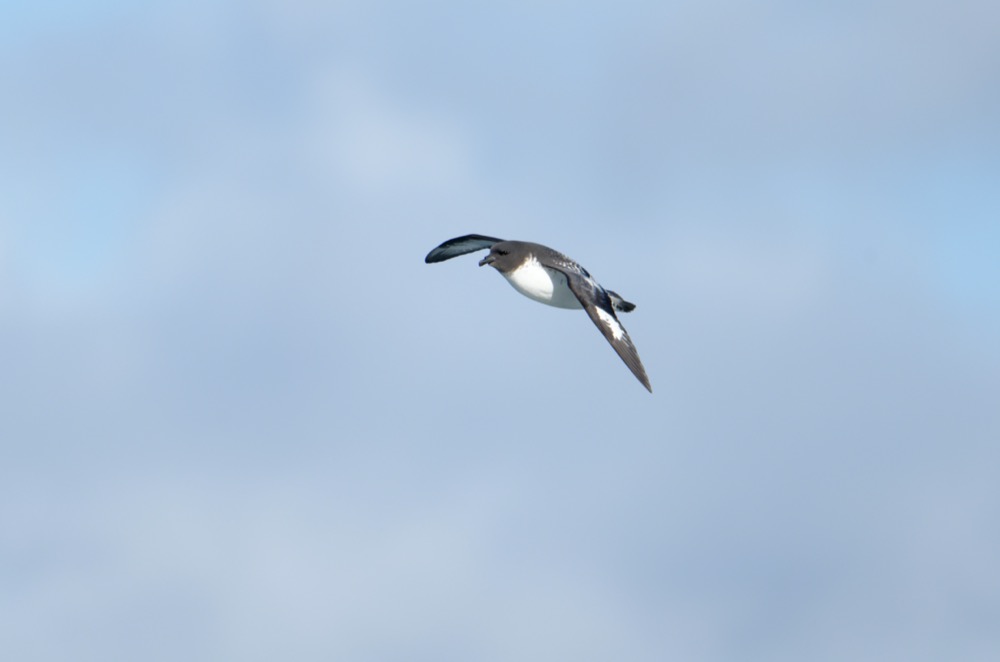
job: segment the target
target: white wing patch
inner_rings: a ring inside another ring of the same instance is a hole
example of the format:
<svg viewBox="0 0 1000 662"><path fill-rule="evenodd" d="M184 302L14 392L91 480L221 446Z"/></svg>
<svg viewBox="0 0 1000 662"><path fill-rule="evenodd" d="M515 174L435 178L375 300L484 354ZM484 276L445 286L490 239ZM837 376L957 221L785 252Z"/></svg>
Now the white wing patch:
<svg viewBox="0 0 1000 662"><path fill-rule="evenodd" d="M623 328L619 322L610 314L598 307L594 309L601 320L611 331L613 337L616 341L621 340L625 333Z"/></svg>

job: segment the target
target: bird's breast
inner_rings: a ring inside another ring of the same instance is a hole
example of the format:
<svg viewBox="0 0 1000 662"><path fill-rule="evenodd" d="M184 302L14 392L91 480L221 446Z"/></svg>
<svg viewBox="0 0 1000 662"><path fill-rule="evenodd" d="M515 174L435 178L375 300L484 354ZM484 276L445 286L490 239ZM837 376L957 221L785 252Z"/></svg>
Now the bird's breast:
<svg viewBox="0 0 1000 662"><path fill-rule="evenodd" d="M583 307L569 287L565 275L556 270L546 268L532 256L519 268L503 275L516 290L525 296L539 302L556 307L571 309L578 309Z"/></svg>

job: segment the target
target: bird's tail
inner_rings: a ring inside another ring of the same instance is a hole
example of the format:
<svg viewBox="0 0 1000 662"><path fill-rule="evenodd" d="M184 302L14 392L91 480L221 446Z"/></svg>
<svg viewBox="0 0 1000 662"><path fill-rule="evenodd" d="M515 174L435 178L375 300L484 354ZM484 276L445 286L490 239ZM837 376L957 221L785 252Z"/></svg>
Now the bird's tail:
<svg viewBox="0 0 1000 662"><path fill-rule="evenodd" d="M607 289L606 291L610 298L613 306L617 311L624 312L630 312L635 309L636 305L625 300L615 292Z"/></svg>

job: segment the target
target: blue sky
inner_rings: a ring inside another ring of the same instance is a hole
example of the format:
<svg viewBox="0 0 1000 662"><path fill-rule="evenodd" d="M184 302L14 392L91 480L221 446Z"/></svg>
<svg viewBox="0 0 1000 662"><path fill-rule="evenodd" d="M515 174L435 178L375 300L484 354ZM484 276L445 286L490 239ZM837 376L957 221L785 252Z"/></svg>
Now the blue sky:
<svg viewBox="0 0 1000 662"><path fill-rule="evenodd" d="M1000 9L990 2L787 3L315 2L6 3L0 14L0 509L0 648L6 660L234 659L471 660L995 660L1000 652L1000 489L1000 343ZM640 387L583 314L537 306L469 257L428 267L422 257L444 239L471 232L542 242L566 253L639 307L624 319L654 385L652 396Z"/></svg>

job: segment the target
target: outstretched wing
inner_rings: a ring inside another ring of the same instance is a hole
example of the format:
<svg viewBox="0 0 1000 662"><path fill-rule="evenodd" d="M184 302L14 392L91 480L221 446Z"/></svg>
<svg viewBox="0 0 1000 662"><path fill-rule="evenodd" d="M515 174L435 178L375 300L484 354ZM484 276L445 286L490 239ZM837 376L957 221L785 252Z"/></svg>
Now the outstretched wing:
<svg viewBox="0 0 1000 662"><path fill-rule="evenodd" d="M454 238L444 242L429 252L425 258L425 263L432 263L441 262L462 255L486 248L491 248L494 244L504 241L500 239L476 234L471 234L460 237Z"/></svg>
<svg viewBox="0 0 1000 662"><path fill-rule="evenodd" d="M650 383L636 349L629 336L615 314L612 299L606 291L580 266L571 262L566 264L558 264L550 265L565 275L570 289L582 305L591 319L626 365L647 390L652 392Z"/></svg>

